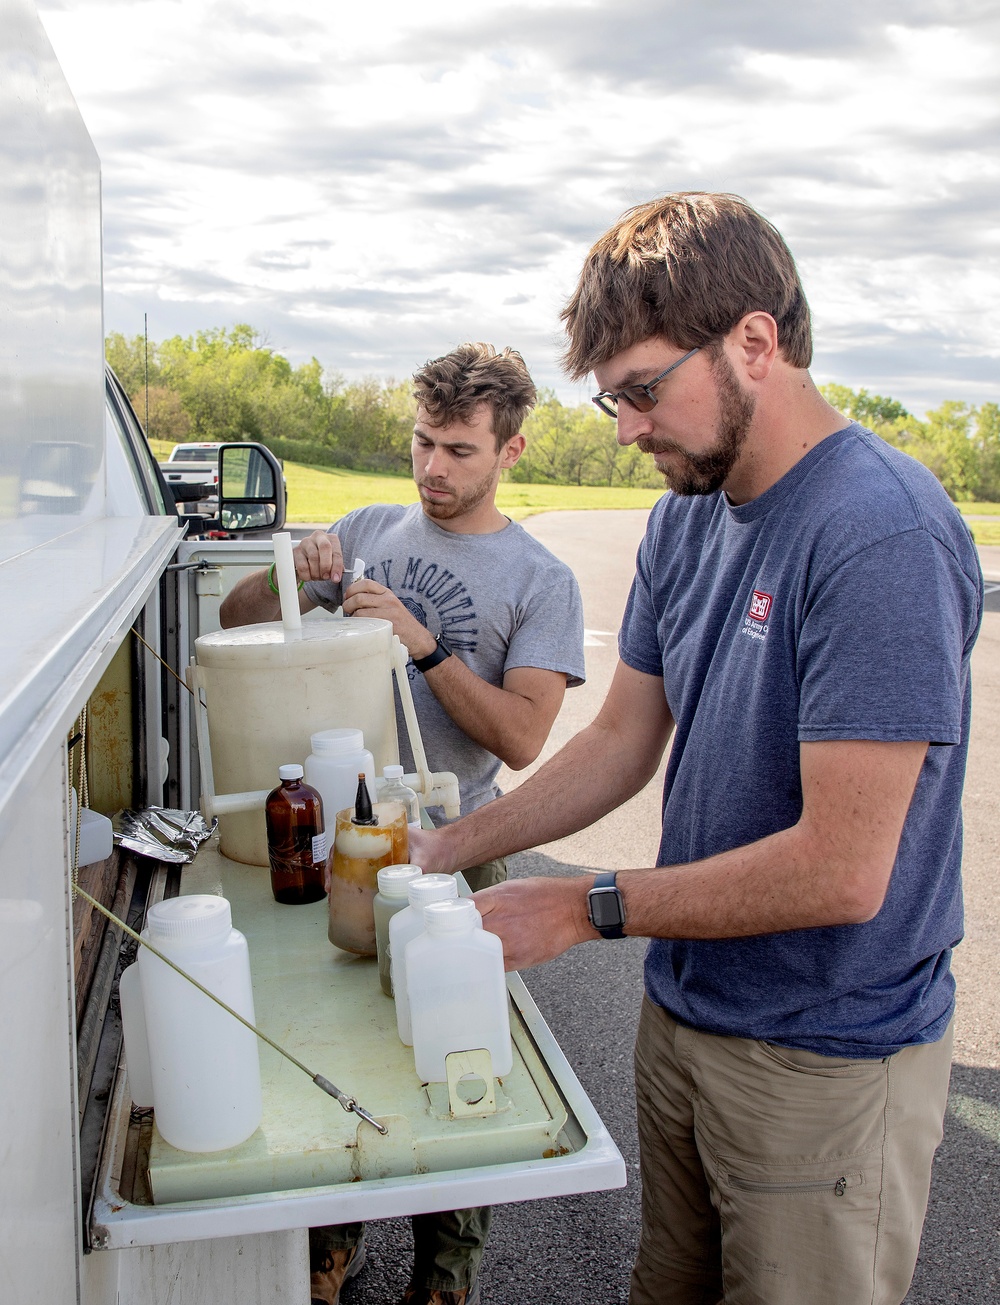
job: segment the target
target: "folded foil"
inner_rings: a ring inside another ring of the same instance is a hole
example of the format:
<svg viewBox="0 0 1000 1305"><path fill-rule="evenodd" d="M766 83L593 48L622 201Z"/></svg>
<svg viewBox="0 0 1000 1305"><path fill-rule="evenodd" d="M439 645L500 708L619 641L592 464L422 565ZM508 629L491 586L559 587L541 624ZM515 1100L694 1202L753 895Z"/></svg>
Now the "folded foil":
<svg viewBox="0 0 1000 1305"><path fill-rule="evenodd" d="M192 862L200 845L212 835L217 825L217 819L208 824L199 811L186 811L153 806L140 811L124 810L116 814L112 820L114 842L129 851L164 862L183 864Z"/></svg>

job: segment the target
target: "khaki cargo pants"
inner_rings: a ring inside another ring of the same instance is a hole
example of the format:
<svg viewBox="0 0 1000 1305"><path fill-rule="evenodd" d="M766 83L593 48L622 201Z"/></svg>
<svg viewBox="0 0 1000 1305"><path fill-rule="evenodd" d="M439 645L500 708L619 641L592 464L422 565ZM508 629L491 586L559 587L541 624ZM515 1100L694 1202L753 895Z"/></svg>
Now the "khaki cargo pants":
<svg viewBox="0 0 1000 1305"><path fill-rule="evenodd" d="M931 1163L941 1137L950 1070L952 1029L937 1043L910 1047L880 1061L840 1059L738 1038L717 1037L679 1025L666 1011L644 998L635 1055L642 1184L642 1231L629 1305L899 1305L907 1293L915 1264L929 1190Z"/></svg>

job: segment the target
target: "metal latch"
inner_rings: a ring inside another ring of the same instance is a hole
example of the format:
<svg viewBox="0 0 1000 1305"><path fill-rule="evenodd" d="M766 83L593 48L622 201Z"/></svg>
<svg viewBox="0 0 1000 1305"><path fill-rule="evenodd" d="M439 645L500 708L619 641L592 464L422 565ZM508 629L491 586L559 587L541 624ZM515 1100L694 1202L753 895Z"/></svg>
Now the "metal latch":
<svg viewBox="0 0 1000 1305"><path fill-rule="evenodd" d="M195 589L198 596L222 597L222 568L207 566L197 571L195 575Z"/></svg>
<svg viewBox="0 0 1000 1305"><path fill-rule="evenodd" d="M472 1118L498 1113L491 1055L487 1048L470 1050L453 1052L445 1057L449 1101L452 1117L457 1118Z"/></svg>

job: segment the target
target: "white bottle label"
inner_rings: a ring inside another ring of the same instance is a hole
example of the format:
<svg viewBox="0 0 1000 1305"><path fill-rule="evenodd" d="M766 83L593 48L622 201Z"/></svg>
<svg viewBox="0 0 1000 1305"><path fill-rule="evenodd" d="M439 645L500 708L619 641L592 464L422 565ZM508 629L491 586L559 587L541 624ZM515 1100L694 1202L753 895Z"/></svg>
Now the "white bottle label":
<svg viewBox="0 0 1000 1305"><path fill-rule="evenodd" d="M312 858L314 864L324 863L327 860L328 850L327 836L325 830L324 832L314 836L312 840Z"/></svg>

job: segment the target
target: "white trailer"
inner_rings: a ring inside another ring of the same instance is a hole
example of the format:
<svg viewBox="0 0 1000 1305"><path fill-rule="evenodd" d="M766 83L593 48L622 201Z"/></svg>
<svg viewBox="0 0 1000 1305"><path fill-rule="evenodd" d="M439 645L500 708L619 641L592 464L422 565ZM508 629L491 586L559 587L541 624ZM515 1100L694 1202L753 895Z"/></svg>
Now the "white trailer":
<svg viewBox="0 0 1000 1305"><path fill-rule="evenodd" d="M347 1089L370 1093L393 1125L381 1141L306 1082L290 1088L263 1063L273 1111L290 1102L293 1117L327 1107L343 1163L308 1168L301 1131L271 1123L267 1156L196 1165L159 1153L147 1119L130 1110L116 1002L123 934L73 897L75 839L68 792L87 783L90 806L104 812L156 803L190 808L199 801L190 712L182 689L150 652L183 669L197 634L211 628L230 577L270 560L269 544L251 537L235 543L183 540L183 528L125 397L104 371L99 160L30 0L0 0L0 213L0 587L4 617L0 640L0 1300L16 1305L189 1305L308 1300L306 1228L312 1224L619 1187L626 1177L620 1155L518 979L511 981L521 1088L510 1082L509 1118L455 1121L389 1051L365 1067L315 1065ZM266 892L211 851L201 854L185 885L223 886L256 957L260 1018L322 1058L331 1045L295 1030L294 1009L330 995L271 987L277 962L298 940L272 926ZM149 902L179 886L162 866L152 874L117 852L85 872L87 889L136 923ZM229 523L261 526L281 512L277 485L273 505L247 504ZM336 997L347 1020L354 974Z"/></svg>

